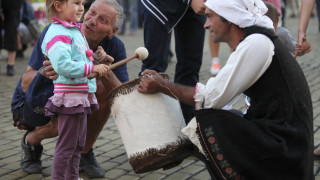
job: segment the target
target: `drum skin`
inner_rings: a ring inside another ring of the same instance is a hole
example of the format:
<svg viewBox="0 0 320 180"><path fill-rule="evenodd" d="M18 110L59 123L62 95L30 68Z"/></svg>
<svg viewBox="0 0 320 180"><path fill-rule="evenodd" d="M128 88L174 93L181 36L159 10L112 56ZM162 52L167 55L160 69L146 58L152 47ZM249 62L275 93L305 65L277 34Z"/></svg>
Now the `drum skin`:
<svg viewBox="0 0 320 180"><path fill-rule="evenodd" d="M110 106L112 114L121 136L126 150L129 161L135 173L144 173L162 168L166 169L174 167L178 165L186 158L192 155L194 151L192 143L181 131L185 124L179 103L176 99L161 93L151 94L144 94L137 91L136 87L139 83L140 79L136 79L125 83L111 91L107 98Z"/></svg>

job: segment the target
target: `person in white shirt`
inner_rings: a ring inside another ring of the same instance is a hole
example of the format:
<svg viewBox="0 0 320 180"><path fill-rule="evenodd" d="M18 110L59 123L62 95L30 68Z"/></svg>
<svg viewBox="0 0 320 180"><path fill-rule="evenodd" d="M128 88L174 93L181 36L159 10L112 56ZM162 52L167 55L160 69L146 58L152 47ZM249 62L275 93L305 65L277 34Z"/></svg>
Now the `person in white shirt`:
<svg viewBox="0 0 320 180"><path fill-rule="evenodd" d="M308 85L302 70L288 50L275 35L272 21L265 15L267 8L261 0L207 0L205 13L207 18L205 28L209 30L214 42L226 42L233 51L226 64L220 71L215 78L210 78L206 84L197 83L196 87L188 87L163 80L155 71L147 70L143 72L141 81L137 88L140 93L156 93L160 92L176 98L183 102L196 105L195 117L188 123L187 127L182 130L198 148L201 154L197 153L197 157L202 157L213 180L214 179L250 179L271 180L314 179L313 172L313 117L311 97ZM250 105L246 113L242 115L236 114L231 111L221 109L242 93L250 98Z"/></svg>

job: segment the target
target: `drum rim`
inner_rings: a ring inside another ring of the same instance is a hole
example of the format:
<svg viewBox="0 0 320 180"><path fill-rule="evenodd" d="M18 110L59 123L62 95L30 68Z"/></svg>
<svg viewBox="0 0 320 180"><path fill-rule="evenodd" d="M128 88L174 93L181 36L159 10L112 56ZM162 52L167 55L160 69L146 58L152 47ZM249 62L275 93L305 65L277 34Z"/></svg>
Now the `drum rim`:
<svg viewBox="0 0 320 180"><path fill-rule="evenodd" d="M121 95L125 95L130 93L134 90L136 89L136 85L138 85L140 83L141 77L134 79L130 81L124 83L110 91L107 96L107 103L111 108L114 103L115 98ZM160 76L164 79L168 81L169 81L169 76L167 74L163 73L159 73Z"/></svg>
<svg viewBox="0 0 320 180"><path fill-rule="evenodd" d="M138 152L128 157L128 160L134 171L136 174L144 173L156 170L162 168L171 164L175 162L181 162L178 164L176 164L176 166L180 164L182 161L190 156L194 153L194 146L191 141L187 138L181 138L176 141L177 142L172 142L163 146L161 146L158 148L150 148L142 152ZM150 158L154 158L151 165ZM168 168L170 169L174 167L176 167L175 166Z"/></svg>

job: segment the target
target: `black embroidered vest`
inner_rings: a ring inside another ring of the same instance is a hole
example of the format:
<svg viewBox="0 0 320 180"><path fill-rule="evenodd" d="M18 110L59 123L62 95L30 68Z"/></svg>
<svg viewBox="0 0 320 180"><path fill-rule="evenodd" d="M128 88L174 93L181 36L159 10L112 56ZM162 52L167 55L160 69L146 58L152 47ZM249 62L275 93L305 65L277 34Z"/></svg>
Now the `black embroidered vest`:
<svg viewBox="0 0 320 180"><path fill-rule="evenodd" d="M313 112L310 91L306 80L301 68L297 62L272 31L258 27L250 27L245 29L246 36L255 33L263 34L271 39L275 46L275 53L271 63L264 74L249 88L243 93L251 98L251 104L245 116L241 117L229 111L217 109L203 109L195 111L196 118L198 127L197 132L201 144L207 155L209 172L214 175L216 179L232 179L237 178L251 180L314 180L313 171Z"/></svg>
<svg viewBox="0 0 320 180"><path fill-rule="evenodd" d="M291 163L299 163L301 169L292 169L293 172L300 172L299 177L305 179L312 179L312 172L303 172L302 169L311 171L313 164L309 161L313 161L313 113L311 97L308 85L303 72L297 62L284 46L279 39L271 33L253 26L252 30L247 30L247 36L253 33L260 33L269 37L275 45L275 54L273 57L271 64L267 70L259 79L259 80L244 92L251 100L251 105L244 118L255 121L262 129L272 137L285 145L284 149L288 149L291 151L285 152L278 152L283 153L287 160L290 158ZM311 151L307 152L306 146L310 147ZM301 156L304 159L301 163Z"/></svg>

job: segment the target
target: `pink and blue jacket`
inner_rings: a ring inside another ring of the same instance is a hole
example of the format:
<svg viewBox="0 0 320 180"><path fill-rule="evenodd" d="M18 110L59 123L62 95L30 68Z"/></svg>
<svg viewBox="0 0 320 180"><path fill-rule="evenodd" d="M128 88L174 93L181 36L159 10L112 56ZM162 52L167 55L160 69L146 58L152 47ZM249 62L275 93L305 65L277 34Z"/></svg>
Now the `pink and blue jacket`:
<svg viewBox="0 0 320 180"><path fill-rule="evenodd" d="M92 50L89 49L87 42L84 36L81 32L81 24L75 23L70 24L55 17L53 17L53 23L48 30L44 38L41 48L43 53L49 58L53 68L59 75L57 79L53 81L54 85L54 93L73 93L77 92L92 93L96 92L96 79L88 79L87 77L93 70L94 64L93 66Z"/></svg>

